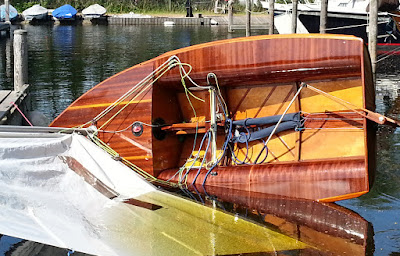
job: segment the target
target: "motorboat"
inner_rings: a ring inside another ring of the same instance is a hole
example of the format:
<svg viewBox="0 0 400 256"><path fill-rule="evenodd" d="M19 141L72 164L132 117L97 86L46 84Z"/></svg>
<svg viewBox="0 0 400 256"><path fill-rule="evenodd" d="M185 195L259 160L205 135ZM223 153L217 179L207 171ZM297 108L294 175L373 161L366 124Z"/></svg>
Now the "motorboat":
<svg viewBox="0 0 400 256"><path fill-rule="evenodd" d="M15 20L18 16L18 12L10 3L9 6L9 17L10 21ZM0 21L5 21L6 17L6 7L3 3L3 5L0 5Z"/></svg>
<svg viewBox="0 0 400 256"><path fill-rule="evenodd" d="M355 36L363 38L364 42L368 42L368 30L369 4L368 0L334 0L328 2L328 12L326 33L355 35ZM380 1L378 17L378 44L400 43L400 32L397 27L394 19L397 15L398 1L388 1ZM321 5L321 1L310 2L306 0L298 2L298 16L299 20L309 33L319 33L319 25ZM283 3L274 3L274 14L282 16L291 15L292 9L292 2L286 1ZM262 8L269 9L269 1L261 1ZM286 26L290 26L286 19L282 19Z"/></svg>
<svg viewBox="0 0 400 256"><path fill-rule="evenodd" d="M75 20L77 12L77 11L75 8L68 4L66 4L62 6L57 8L52 12L52 16L58 20Z"/></svg>
<svg viewBox="0 0 400 256"><path fill-rule="evenodd" d="M98 4L93 4L95 5L90 5L90 6L82 10L82 14L84 18L92 19L95 18L99 18L103 16L104 16L107 11L104 7Z"/></svg>
<svg viewBox="0 0 400 256"><path fill-rule="evenodd" d="M36 20L42 20L47 18L48 16L48 9L39 5L40 4L36 4L22 12L22 16L23 16L25 20L29 21Z"/></svg>

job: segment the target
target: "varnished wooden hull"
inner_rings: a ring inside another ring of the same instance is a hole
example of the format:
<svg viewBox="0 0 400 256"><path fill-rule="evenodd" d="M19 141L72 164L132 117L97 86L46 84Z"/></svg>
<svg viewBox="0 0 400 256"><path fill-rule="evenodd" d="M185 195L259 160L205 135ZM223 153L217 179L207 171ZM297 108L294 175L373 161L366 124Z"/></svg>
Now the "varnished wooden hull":
<svg viewBox="0 0 400 256"><path fill-rule="evenodd" d="M180 176L175 175L182 165L187 167L183 173L186 183L206 184L223 188L231 188L247 191L326 201L332 201L355 197L368 192L373 180L375 164L375 132L369 120L352 111L363 108L374 110L375 95L368 54L361 39L349 36L325 35L280 35L241 38L214 42L176 50L128 69L104 81L83 95L54 120L51 126L72 127L88 122L119 98L123 94L164 63L174 54L181 62L188 63L193 67L190 77L201 86L207 85L206 78L211 71L217 76L222 95L226 103L230 118L237 120L282 114L287 108L289 113L301 112L306 116L303 131L285 131L273 136L268 145L269 152L264 164L248 165L235 164L226 155L207 177L209 167L203 166L197 178L198 168L190 169L186 161L191 155L195 138L193 126L198 121L197 147L209 126L210 114L209 95L207 90L192 92L204 102L191 99L196 115L187 99L181 81L181 75L178 68L172 69L159 78L155 76L149 77L154 84L144 88L136 98L128 98L96 122L96 126L108 131L120 131L137 121L149 124L161 120L169 127L164 127L162 138L153 132L151 127L143 126L143 133L136 137L129 128L117 133L99 132L99 137L124 158L150 174L163 180L178 181ZM234 144L233 148L239 160L254 161L264 144L260 139L246 145ZM296 99L294 97L302 81L348 102L353 106L352 110L309 89L304 88ZM224 129L219 128L216 142L219 154L225 139ZM126 107L107 124L102 124L124 107ZM206 153L206 144L199 150L201 156ZM186 79L187 87L194 86ZM200 158L194 165L202 164ZM288 107L293 98L294 104ZM210 162L207 156L204 162Z"/></svg>
<svg viewBox="0 0 400 256"><path fill-rule="evenodd" d="M318 249L318 251L315 255L371 255L374 248L374 244L373 237L374 233L372 225L358 214L350 210L333 203L322 203L313 201L276 196L263 193L246 192L239 190L208 186L205 187L197 186L190 189L197 192L192 195L206 204L214 204L221 208L234 214L245 215L246 218L262 222L277 229L284 234L299 240ZM314 255L306 250L299 252L299 255Z"/></svg>

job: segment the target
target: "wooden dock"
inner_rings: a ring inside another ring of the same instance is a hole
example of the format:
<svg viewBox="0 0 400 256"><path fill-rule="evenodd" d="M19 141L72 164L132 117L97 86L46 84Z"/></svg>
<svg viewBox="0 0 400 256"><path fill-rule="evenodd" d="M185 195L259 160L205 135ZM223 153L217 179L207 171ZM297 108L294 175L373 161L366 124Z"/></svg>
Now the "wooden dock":
<svg viewBox="0 0 400 256"><path fill-rule="evenodd" d="M267 25L252 25L251 28L253 30L267 30L269 29ZM242 24L236 25L237 24L233 25L230 27L234 30L244 30L246 29L246 25L240 25Z"/></svg>
<svg viewBox="0 0 400 256"><path fill-rule="evenodd" d="M16 112L18 109L16 108L23 108L23 103L27 98L29 86L28 84L25 84L20 91L6 90L0 90L0 125L8 124L12 124L21 122L22 118L21 114ZM20 110L24 112L24 109L20 109Z"/></svg>
<svg viewBox="0 0 400 256"><path fill-rule="evenodd" d="M174 22L174 25L181 26L203 25L207 26L211 25L211 18L198 18L190 17L192 18L180 17L154 17L146 18L124 17L112 16L108 18L108 24L111 25L163 25L165 21L170 21Z"/></svg>
<svg viewBox="0 0 400 256"><path fill-rule="evenodd" d="M108 24L111 25L163 25L165 21L170 21L174 22L174 25L181 26L191 26L202 25L206 26L215 25L228 25L228 18L225 14L225 16L196 17L145 17L134 17L112 16L108 16ZM266 15L253 15L251 18L253 29L267 29L268 22ZM233 19L233 24L235 24L235 29L240 29L244 28L245 24L245 16L241 15L242 16L235 16Z"/></svg>

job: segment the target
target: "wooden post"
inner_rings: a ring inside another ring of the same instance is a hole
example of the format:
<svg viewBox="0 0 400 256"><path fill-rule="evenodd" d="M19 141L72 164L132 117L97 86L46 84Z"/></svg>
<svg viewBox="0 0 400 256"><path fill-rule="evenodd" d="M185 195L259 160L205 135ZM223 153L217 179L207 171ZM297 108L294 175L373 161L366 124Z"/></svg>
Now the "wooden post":
<svg viewBox="0 0 400 256"><path fill-rule="evenodd" d="M370 6L369 10L370 12L369 16L368 37L368 46L371 59L372 68L372 72L375 80L376 65L377 53L377 33L378 25L377 27L378 17L378 0L371 0L370 2Z"/></svg>
<svg viewBox="0 0 400 256"><path fill-rule="evenodd" d="M170 13L172 10L172 4L171 0L169 0L168 2L168 6Z"/></svg>
<svg viewBox="0 0 400 256"><path fill-rule="evenodd" d="M246 37L251 36L251 7L250 0L246 0Z"/></svg>
<svg viewBox="0 0 400 256"><path fill-rule="evenodd" d="M9 12L9 0L4 0L5 8L5 21L6 23L10 23Z"/></svg>
<svg viewBox="0 0 400 256"><path fill-rule="evenodd" d="M218 6L219 0L215 0L214 7L214 13L218 13Z"/></svg>
<svg viewBox="0 0 400 256"><path fill-rule="evenodd" d="M292 5L293 3L292 8L292 22L291 31L292 33L296 33L297 27L297 15L298 9L297 11L298 7L298 0L293 0Z"/></svg>
<svg viewBox="0 0 400 256"><path fill-rule="evenodd" d="M7 38L6 37L5 46L6 48L5 53L6 57L5 70L5 74L7 78L11 78L13 76L12 71L13 73L12 66L12 48L11 43L12 45L11 37Z"/></svg>
<svg viewBox="0 0 400 256"><path fill-rule="evenodd" d="M22 89L24 84L28 84L28 60L27 37L27 30L14 30L14 41L13 45L14 49L14 90L19 91Z"/></svg>
<svg viewBox="0 0 400 256"><path fill-rule="evenodd" d="M233 32L232 26L233 24L233 0L229 0L228 3L228 32L231 33Z"/></svg>
<svg viewBox="0 0 400 256"><path fill-rule="evenodd" d="M274 34L274 2L276 1L272 0L269 0L269 8L268 6L269 17L268 28L270 36L272 34Z"/></svg>
<svg viewBox="0 0 400 256"><path fill-rule="evenodd" d="M327 12L328 6L328 0L321 0L321 4L320 19L320 33L322 34L326 33L326 28L327 20L328 10Z"/></svg>

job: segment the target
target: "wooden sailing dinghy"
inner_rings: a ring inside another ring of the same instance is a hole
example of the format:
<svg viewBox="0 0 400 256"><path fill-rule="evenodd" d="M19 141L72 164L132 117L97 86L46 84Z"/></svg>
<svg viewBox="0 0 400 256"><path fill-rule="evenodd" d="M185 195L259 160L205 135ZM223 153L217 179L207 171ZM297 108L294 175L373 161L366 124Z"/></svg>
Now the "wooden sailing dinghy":
<svg viewBox="0 0 400 256"><path fill-rule="evenodd" d="M96 143L152 181L169 186L191 184L308 199L324 201L333 201L356 197L368 192L373 181L375 164L375 131L370 119L383 124L389 120L373 112L375 108L375 93L368 53L361 39L351 36L310 34L306 35L281 35L240 38L206 43L172 51L123 71L105 80L79 98L54 120L51 126L70 127L90 127L94 132L91 137Z"/></svg>

